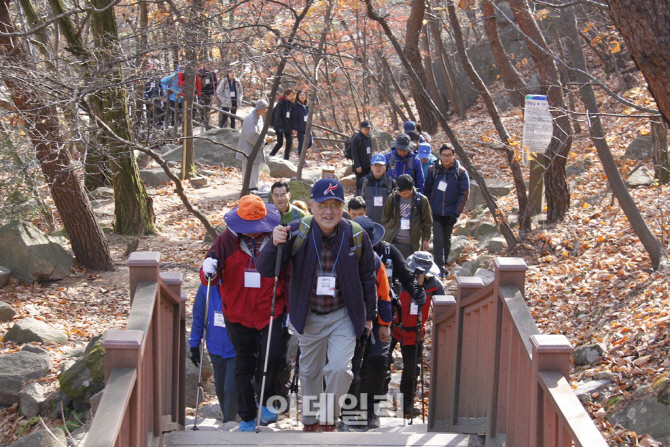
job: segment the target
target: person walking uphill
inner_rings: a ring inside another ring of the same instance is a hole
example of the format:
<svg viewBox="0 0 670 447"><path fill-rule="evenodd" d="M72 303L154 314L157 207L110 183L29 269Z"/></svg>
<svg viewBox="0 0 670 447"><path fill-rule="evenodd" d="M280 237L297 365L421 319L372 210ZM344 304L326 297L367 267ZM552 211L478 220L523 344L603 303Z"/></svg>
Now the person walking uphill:
<svg viewBox="0 0 670 447"><path fill-rule="evenodd" d="M261 134L264 124L263 117L267 114L268 105L265 100L259 100L252 111L244 118L240 132L237 149L248 155L250 155L254 146ZM258 183L260 171L260 164L265 161L262 146L254 160L250 161L253 164L249 186L251 190L258 188ZM246 172L246 166L248 162L248 158L237 152L235 158L242 161L242 173Z"/></svg>
<svg viewBox="0 0 670 447"><path fill-rule="evenodd" d="M390 177L386 171L386 160L383 154L375 153L370 160L372 164L370 172L357 182L357 187L355 192L355 196L361 196L368 205L367 214L374 222L381 224L384 205L388 196L392 193L396 186L395 181Z"/></svg>
<svg viewBox="0 0 670 447"><path fill-rule="evenodd" d="M372 329L372 322L377 316L376 276L374 255L368 235L358 224L342 219L344 200L344 188L338 180L326 178L318 181L312 186L310 202L314 217L292 222L289 227L278 226L273 230L272 244L266 244L261 251L258 260L259 273L267 277L273 276L279 244L287 243L282 253L282 268L291 263L291 276L289 290L290 321L298 334L300 353L300 377L303 396L302 420L305 431L335 431L335 416L340 414L339 400L347 391L352 380L352 361L357 337ZM323 392L326 397L325 402L321 397Z"/></svg>
<svg viewBox="0 0 670 447"><path fill-rule="evenodd" d="M440 159L436 161L429 167L425 192L430 203L433 216L434 249L435 261L443 276L445 272L444 265L448 260L450 249L452 229L463 211L469 196L470 182L466 171L455 158L455 151L451 145L443 144L440 149Z"/></svg>
<svg viewBox="0 0 670 447"><path fill-rule="evenodd" d="M407 174L411 176L416 187L419 192L423 192L424 181L423 170L420 162L415 153L410 150L410 139L408 135L400 133L393 144L391 151L385 155L389 174L391 178L396 179L403 174Z"/></svg>
<svg viewBox="0 0 670 447"><path fill-rule="evenodd" d="M284 138L286 141L283 158L288 161L292 147L292 139L294 132L291 115L292 108L295 97L295 92L291 89L286 89L283 94L275 105L273 112L273 117L272 126L276 132L277 142L269 155L275 156L284 143Z"/></svg>
<svg viewBox="0 0 670 447"><path fill-rule="evenodd" d="M356 183L371 171L371 139L370 135L371 129L371 124L367 121L360 122L360 131L353 136L351 140L351 153L354 166L354 172L356 176Z"/></svg>
<svg viewBox="0 0 670 447"><path fill-rule="evenodd" d="M274 205L265 205L260 196L248 195L241 198L238 205L223 216L228 227L214 242L211 249L216 259L210 257L205 259L200 273L203 284L207 284L207 278L215 277L213 283L221 280L220 290L223 306L223 315L215 316L215 320L222 318L236 353L235 377L238 395L238 413L241 419L238 431L255 431L257 411L255 391L255 375L258 362L264 363L266 345L269 337L271 343L267 387L260 406L262 423L276 422L277 416L266 404L269 398L276 395L276 376L281 348L281 335L283 316L287 307L283 271L280 275L274 311L275 320L272 329L273 333L269 335L269 322L274 284L274 279L261 277L257 269L258 253L268 244L272 230L280 221L279 212Z"/></svg>

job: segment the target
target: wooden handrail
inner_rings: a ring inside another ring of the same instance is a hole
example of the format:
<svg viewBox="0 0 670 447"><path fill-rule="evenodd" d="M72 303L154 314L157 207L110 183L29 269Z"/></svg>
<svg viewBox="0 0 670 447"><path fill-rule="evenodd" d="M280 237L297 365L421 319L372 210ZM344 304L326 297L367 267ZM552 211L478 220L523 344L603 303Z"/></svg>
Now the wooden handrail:
<svg viewBox="0 0 670 447"><path fill-rule="evenodd" d="M123 426L125 417L137 379L137 368L116 368L112 372L106 383L105 393L98 407L97 412L105 417L94 418L92 425L87 436L86 447L103 447L114 446Z"/></svg>

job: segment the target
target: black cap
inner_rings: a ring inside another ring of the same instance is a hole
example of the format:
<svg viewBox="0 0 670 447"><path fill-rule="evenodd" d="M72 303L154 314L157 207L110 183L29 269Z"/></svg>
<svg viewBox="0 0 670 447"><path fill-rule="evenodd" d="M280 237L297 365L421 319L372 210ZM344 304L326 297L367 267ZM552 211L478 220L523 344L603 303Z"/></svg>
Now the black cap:
<svg viewBox="0 0 670 447"><path fill-rule="evenodd" d="M410 139L408 135L406 134L402 134L398 135L394 144L393 147L397 149L405 150L409 150Z"/></svg>
<svg viewBox="0 0 670 447"><path fill-rule="evenodd" d="M411 132L407 132L407 134L411 141L419 141L420 139L420 135L418 132L414 131L409 131Z"/></svg>
<svg viewBox="0 0 670 447"><path fill-rule="evenodd" d="M369 121L364 121L360 123L360 128L370 128L372 127Z"/></svg>

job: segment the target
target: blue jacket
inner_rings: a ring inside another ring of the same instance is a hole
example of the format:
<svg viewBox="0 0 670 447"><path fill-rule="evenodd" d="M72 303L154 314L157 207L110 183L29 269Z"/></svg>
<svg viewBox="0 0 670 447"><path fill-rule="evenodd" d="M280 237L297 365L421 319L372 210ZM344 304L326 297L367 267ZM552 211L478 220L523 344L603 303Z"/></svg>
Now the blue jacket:
<svg viewBox="0 0 670 447"><path fill-rule="evenodd" d="M169 100L174 101L175 99L175 92L180 93L182 88L178 86L178 73L176 70L174 73L162 79L161 82L163 91L166 92L168 88L172 90L172 92L170 95ZM178 102L181 102L181 94L178 97Z"/></svg>
<svg viewBox="0 0 670 447"><path fill-rule="evenodd" d="M428 171L429 167L438 159L433 154L429 154L429 158L428 159L425 163L421 162L422 164L424 179L424 188L425 186L425 181L427 178Z"/></svg>
<svg viewBox="0 0 670 447"><path fill-rule="evenodd" d="M309 106L296 102L292 104L291 117L293 129L300 133L304 133L306 130L307 118L309 111Z"/></svg>
<svg viewBox="0 0 670 447"><path fill-rule="evenodd" d="M376 320L377 313L376 275L374 253L367 233L363 231L361 258L357 256L353 242L352 226L348 220L342 219L337 227L337 233L334 238L333 246L341 248L341 255L335 267L338 284L356 335L360 336L363 332L366 320ZM290 224L291 230L291 237L284 246L282 254L282 268L286 268L291 261L292 263L289 291L289 309L291 322L298 333L303 334L313 287L316 280L319 263L314 245L320 246L322 232L318 224L314 220L309 232L300 249L292 258L291 247L300 225L300 221L294 221ZM273 277L278 249L270 240L261 250L257 259L257 269L263 277Z"/></svg>
<svg viewBox="0 0 670 447"><path fill-rule="evenodd" d="M413 178L416 189L420 192L424 192L424 180L423 169L420 161L414 152L409 151L407 155L403 157L399 156L396 149L394 147L389 153L385 154L389 174L393 180L403 174L410 174Z"/></svg>
<svg viewBox="0 0 670 447"><path fill-rule="evenodd" d="M222 312L222 302L218 288L213 285L210 289L206 343L207 349L210 354L217 355L223 358L234 358L236 354L225 327L214 326L214 316L215 312ZM193 319L189 343L189 347L199 347L202 339L204 327L204 318L206 303L207 286L200 284L193 306Z"/></svg>
<svg viewBox="0 0 670 447"><path fill-rule="evenodd" d="M463 211L469 195L470 184L469 177L466 170L461 165L457 159L449 169L446 169L439 159L429 167L428 174L425 185L425 194L430 203L433 214L443 216L460 215ZM439 186L441 181L445 181L447 184L445 191L440 191Z"/></svg>

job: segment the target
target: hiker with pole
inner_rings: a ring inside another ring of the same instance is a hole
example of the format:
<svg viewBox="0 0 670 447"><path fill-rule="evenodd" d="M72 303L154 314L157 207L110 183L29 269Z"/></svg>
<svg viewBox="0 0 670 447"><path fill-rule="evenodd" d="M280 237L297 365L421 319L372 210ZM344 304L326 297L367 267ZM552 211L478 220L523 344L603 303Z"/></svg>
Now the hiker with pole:
<svg viewBox="0 0 670 447"><path fill-rule="evenodd" d="M274 275L276 259L281 254L282 268L291 264L289 295L290 321L298 335L300 354L300 380L303 400L302 419L304 431L324 431L349 430L345 424L337 423L336 416L340 414L339 400L347 391L352 380L352 360L357 337L372 330L372 322L377 316L377 300L374 256L368 235L357 223L342 219L344 200L344 188L338 180L326 178L318 181L312 187L310 204L313 215L291 223L288 227L277 225L273 231L271 243L264 246L258 257L258 270L263 276L270 277ZM278 246L286 245L281 253Z"/></svg>
<svg viewBox="0 0 670 447"><path fill-rule="evenodd" d="M190 359L199 370L198 389L196 395L196 409L193 430L197 430L197 416L201 396L202 360L204 353L204 345L201 340L205 339L208 351L214 372L215 390L223 416L222 420L224 423L235 420L237 415L237 395L234 372L235 368L235 352L224 324L222 300L217 285L210 283L216 274L207 277L208 285L200 285L193 306L193 320L189 342L190 350Z"/></svg>
<svg viewBox="0 0 670 447"><path fill-rule="evenodd" d="M216 259L208 258L202 263L201 278L203 284L207 284L207 277L214 274L213 284L221 280L220 291L223 307L223 320L236 353L235 378L238 396L238 413L241 419L239 431L253 432L257 428L257 404L260 411L260 424L266 424L277 421L277 414L273 407L267 405L268 399L276 395L276 379L278 360L281 350L281 333L283 316L287 309L283 271L275 278L262 278L257 268L258 255L262 248L268 244L273 228L280 224L280 214L276 207L270 204L266 205L259 196L248 195L241 198L238 204L224 216L227 229L216 238L211 249ZM267 379L263 396L256 396L255 387L256 368L259 360L265 366L263 374ZM216 266L220 261L220 271Z"/></svg>
<svg viewBox="0 0 670 447"><path fill-rule="evenodd" d="M407 265L417 278L417 283L425 290L425 294L420 294L413 298L407 291L402 290L400 296L401 313L396 313L395 320L395 326L390 348L389 364L393 363L392 353L396 345L400 343L404 367L401 376L400 389L403 396L403 416L411 420L422 411L414 406L414 404L419 366L422 361L423 342L425 335L426 322L429 316L430 306L425 304L427 299L432 299L433 295L444 295L444 287L438 279L440 271L429 252L417 251L405 260Z"/></svg>

